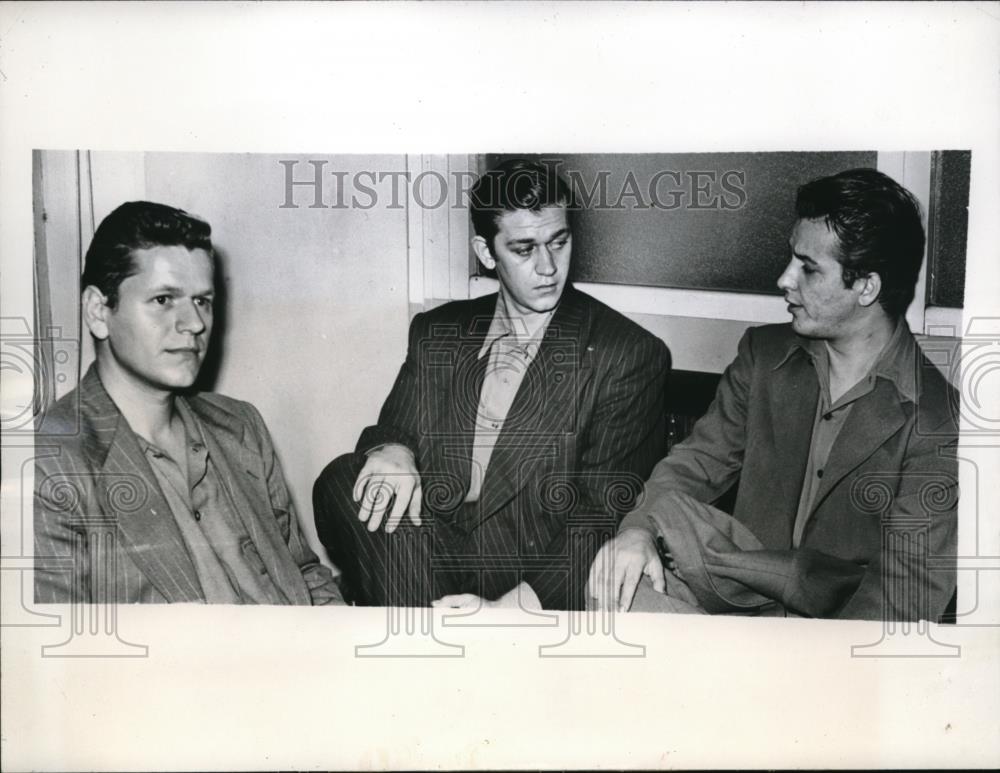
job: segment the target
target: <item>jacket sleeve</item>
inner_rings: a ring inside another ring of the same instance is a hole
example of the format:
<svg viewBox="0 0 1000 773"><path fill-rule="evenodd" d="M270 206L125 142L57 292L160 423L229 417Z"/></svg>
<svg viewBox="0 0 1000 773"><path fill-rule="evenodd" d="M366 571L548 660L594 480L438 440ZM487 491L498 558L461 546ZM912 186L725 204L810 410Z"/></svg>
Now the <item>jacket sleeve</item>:
<svg viewBox="0 0 1000 773"><path fill-rule="evenodd" d="M409 328L407 355L390 392L380 412L377 423L363 430L355 451L363 455L380 446L392 443L406 445L416 456L418 448L421 389L419 379L420 373L421 349L426 339L426 316L422 313L415 316Z"/></svg>
<svg viewBox="0 0 1000 773"><path fill-rule="evenodd" d="M569 559L569 572L542 571L527 573L524 578L532 587L544 608L583 608L587 574L597 551L604 542L612 536L621 517L631 508L642 489L643 482L655 463L663 455L666 441L665 384L670 368L670 354L665 344L651 335L643 335L609 359L605 372L597 384L593 411L586 427L576 468L570 472L570 494L575 500L564 529L560 529L545 550L547 555L563 555Z"/></svg>
<svg viewBox="0 0 1000 773"><path fill-rule="evenodd" d="M641 528L652 532L650 517L658 512L659 502L667 491L681 491L704 503L712 503L722 496L738 478L742 467L746 442L747 411L754 364L751 330L746 331L739 344L737 357L726 369L720 380L715 397L707 412L695 425L689 437L672 448L669 455L657 464L645 486L641 504L621 522L621 528Z"/></svg>
<svg viewBox="0 0 1000 773"><path fill-rule="evenodd" d="M81 514L81 505L86 499L79 487L83 479L79 476L69 476L49 459L38 457L35 464L33 501L34 521L34 595L36 603L86 603L90 602L89 557L83 532L70 526L73 518Z"/></svg>
<svg viewBox="0 0 1000 773"><path fill-rule="evenodd" d="M280 462L276 455L270 435L262 418L255 407L246 403L254 428L259 439L269 497L272 509L278 522L279 530L306 585L313 605L344 604L341 593L330 569L320 563L319 559L309 546L303 535L294 504L289 492Z"/></svg>

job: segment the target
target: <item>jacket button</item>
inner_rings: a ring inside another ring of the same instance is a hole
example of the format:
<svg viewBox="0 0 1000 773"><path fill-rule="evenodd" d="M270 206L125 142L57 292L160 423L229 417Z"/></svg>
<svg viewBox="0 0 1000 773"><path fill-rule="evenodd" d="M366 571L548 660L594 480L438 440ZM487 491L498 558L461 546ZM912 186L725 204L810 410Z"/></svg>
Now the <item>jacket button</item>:
<svg viewBox="0 0 1000 773"><path fill-rule="evenodd" d="M823 470L821 469L817 471L817 476L818 478L822 478L823 476Z"/></svg>
<svg viewBox="0 0 1000 773"><path fill-rule="evenodd" d="M201 514L199 510L195 510L193 513L195 520L200 522L201 518Z"/></svg>

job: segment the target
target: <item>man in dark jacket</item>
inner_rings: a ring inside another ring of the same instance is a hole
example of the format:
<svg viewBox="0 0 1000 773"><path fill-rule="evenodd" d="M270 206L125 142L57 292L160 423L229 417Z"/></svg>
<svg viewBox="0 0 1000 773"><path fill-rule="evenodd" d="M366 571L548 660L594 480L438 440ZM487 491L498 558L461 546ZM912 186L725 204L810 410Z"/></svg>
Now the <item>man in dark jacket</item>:
<svg viewBox="0 0 1000 773"><path fill-rule="evenodd" d="M499 293L474 300L453 302L417 315L411 323L408 354L375 425L363 431L355 453L338 458L321 474L314 488L315 519L320 538L342 573L346 597L360 604L400 606L494 604L562 609L583 607L586 575L598 546L611 536L664 448L664 386L670 355L661 340L567 283L572 248L571 193L563 179L538 164L514 159L483 175L470 192L475 252L480 262L499 276Z"/></svg>
<svg viewBox="0 0 1000 773"><path fill-rule="evenodd" d="M588 594L604 606L627 610L644 574L660 597L643 585L642 609L671 609L679 599L684 611L733 612L895 620L938 619L956 590L955 565L934 567L934 559L954 560L957 534L957 397L936 368L924 358L903 317L913 297L925 245L918 204L909 192L877 170L860 169L813 181L799 189L789 264L779 279L793 322L748 330L740 343L737 358L723 374L714 403L692 431L652 472L642 504L624 519L617 537L603 548L590 572ZM709 506L738 481L738 491L733 518Z"/></svg>

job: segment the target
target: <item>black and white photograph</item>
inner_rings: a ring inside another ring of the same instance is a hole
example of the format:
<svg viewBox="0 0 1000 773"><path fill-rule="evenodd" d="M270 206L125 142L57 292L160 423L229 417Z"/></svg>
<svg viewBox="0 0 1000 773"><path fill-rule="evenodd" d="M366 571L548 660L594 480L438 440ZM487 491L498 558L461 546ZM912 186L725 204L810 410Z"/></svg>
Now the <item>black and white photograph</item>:
<svg viewBox="0 0 1000 773"><path fill-rule="evenodd" d="M666 3L12 4L0 10L10 43L0 61L3 180L3 752L8 770L971 767L999 765L1000 542L997 535L998 285L998 5ZM954 80L918 58L931 38ZM717 59L694 62L699 30Z"/></svg>

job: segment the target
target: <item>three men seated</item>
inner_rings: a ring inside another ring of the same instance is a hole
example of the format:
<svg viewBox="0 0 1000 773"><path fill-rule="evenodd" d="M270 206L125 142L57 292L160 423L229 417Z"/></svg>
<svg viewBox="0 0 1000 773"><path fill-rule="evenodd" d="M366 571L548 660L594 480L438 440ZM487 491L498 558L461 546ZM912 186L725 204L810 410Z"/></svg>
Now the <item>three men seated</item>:
<svg viewBox="0 0 1000 773"><path fill-rule="evenodd" d="M615 609L937 620L955 591L955 572L930 570L927 557L956 554L955 393L920 352L902 317L914 294L925 242L918 207L911 194L880 172L859 169L815 181L800 188L789 263L779 280L793 321L748 330L707 414L664 460L665 398L671 357L662 341L569 283L575 205L570 187L548 167L514 159L481 176L470 192L474 254L500 280L497 294L421 312L411 322L407 357L375 423L363 432L354 451L331 462L313 487L316 527L349 602L371 605L515 606L577 610L591 603ZM225 603L339 603L339 587L306 544L267 431L254 407L218 395L190 393L209 344L214 273L208 224L167 206L138 202L121 206L101 224L88 251L82 284L84 317L96 342L97 360L78 390L46 413L37 441L58 451L38 460L35 497L36 597L39 601L203 601ZM114 534L111 574L94 564L97 532ZM736 506L732 516L711 506L737 482Z"/></svg>

